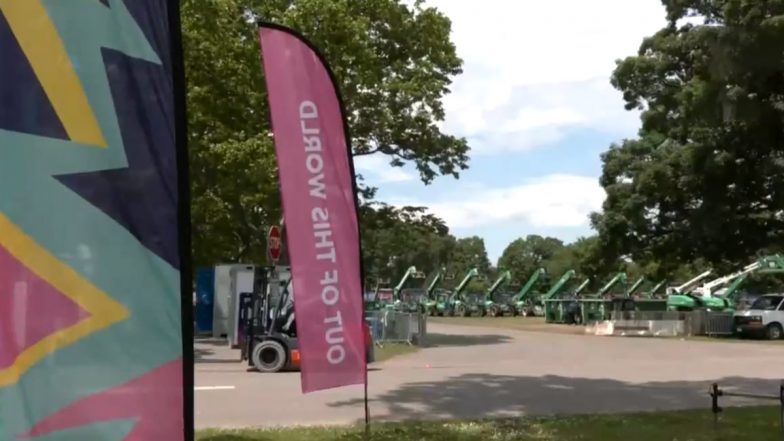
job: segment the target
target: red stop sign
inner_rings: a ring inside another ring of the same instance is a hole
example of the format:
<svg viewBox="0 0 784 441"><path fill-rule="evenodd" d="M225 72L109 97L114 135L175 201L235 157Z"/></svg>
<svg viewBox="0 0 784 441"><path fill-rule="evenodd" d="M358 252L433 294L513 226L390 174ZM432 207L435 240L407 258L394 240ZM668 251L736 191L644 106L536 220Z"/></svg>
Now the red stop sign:
<svg viewBox="0 0 784 441"><path fill-rule="evenodd" d="M269 231L267 240L268 254L272 262L273 263L277 263L281 256L282 245L281 232L279 226L272 226Z"/></svg>

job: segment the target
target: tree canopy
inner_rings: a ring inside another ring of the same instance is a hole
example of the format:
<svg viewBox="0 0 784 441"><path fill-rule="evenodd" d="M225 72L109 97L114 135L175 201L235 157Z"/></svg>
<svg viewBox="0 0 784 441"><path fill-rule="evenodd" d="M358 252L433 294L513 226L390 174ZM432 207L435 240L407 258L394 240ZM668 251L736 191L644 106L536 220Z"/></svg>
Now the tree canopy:
<svg viewBox="0 0 784 441"><path fill-rule="evenodd" d="M533 273L540 268L544 268L546 263L550 261L554 256L564 248L564 244L561 240L549 237L544 237L537 235L529 235L524 238L517 239L510 243L504 250L498 262L498 266L500 270L510 270L512 273L512 285L523 285Z"/></svg>
<svg viewBox="0 0 784 441"><path fill-rule="evenodd" d="M426 184L440 175L456 176L469 165L467 140L441 132L437 124L445 118L442 99L448 92L453 77L461 73L462 63L450 38L451 21L439 11L416 2L411 6L394 0L183 0L182 11L188 101L190 158L192 174L194 253L196 264L212 264L222 261L260 261L265 254L264 231L269 225L277 223L281 216L273 145L270 135L266 97L255 20L261 18L290 26L301 32L323 51L337 77L346 103L354 155L380 154L388 158L391 166L414 164Z"/></svg>
<svg viewBox="0 0 784 441"><path fill-rule="evenodd" d="M394 207L374 200L374 189L365 186L361 219L365 276L396 283L410 265L431 276L442 267L456 278L444 285L454 285L474 266L485 276L468 287L472 290L484 289L501 270L512 270L514 285L520 286L537 268L544 267L551 283L570 268L600 284L615 271L625 271L630 278L686 280L709 266L720 272L735 270L758 255L784 251L784 145L784 0L663 0L668 22L664 28L644 39L637 54L618 61L610 81L622 94L627 110L641 110L641 129L635 137L613 144L602 156L601 184L608 195L600 212L591 214L591 224L598 234L567 244L556 238L530 235L511 241L493 268L481 237L454 238L444 222L423 207ZM184 0L182 6L188 92L195 262L264 261L266 228L281 218L277 173L255 23L260 18L291 26L313 41L324 53L336 74L347 105L354 156L383 155L392 166L414 165L425 184L440 176L457 176L469 165L467 140L440 131L438 123L445 118L442 100L463 65L450 38L451 22L444 14L420 1L379 0Z"/></svg>
<svg viewBox="0 0 784 441"><path fill-rule="evenodd" d="M679 265L701 259L717 267L728 268L757 254L779 248L784 239L784 122L784 2L756 0L663 0L670 24L643 42L637 55L618 62L611 83L623 93L627 109L642 109L642 128L638 137L612 146L604 155L601 182L608 195L601 214L593 214L593 224L602 240L602 249L608 258L628 255L639 261L657 262L662 272L672 271Z"/></svg>

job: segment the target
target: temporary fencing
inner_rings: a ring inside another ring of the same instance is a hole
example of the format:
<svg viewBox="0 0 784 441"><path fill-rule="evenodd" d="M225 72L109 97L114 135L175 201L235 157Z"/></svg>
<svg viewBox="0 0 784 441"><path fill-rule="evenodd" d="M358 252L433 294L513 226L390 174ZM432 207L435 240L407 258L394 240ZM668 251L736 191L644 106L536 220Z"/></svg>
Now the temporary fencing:
<svg viewBox="0 0 784 441"><path fill-rule="evenodd" d="M368 311L365 315L366 319L370 325L372 334L375 342L380 345L387 343L398 343L422 345L427 334L427 316L417 313L408 313L391 310L382 310L380 311Z"/></svg>

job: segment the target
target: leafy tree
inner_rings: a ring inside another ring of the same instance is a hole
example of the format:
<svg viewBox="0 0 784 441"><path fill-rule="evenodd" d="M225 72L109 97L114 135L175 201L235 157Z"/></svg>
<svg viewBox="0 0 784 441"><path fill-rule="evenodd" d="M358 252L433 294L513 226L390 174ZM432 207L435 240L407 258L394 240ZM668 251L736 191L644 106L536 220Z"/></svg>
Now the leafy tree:
<svg viewBox="0 0 784 441"><path fill-rule="evenodd" d="M362 207L361 218L361 226L363 234L363 253L365 274L368 279L381 280L389 280L391 284L395 285L410 266L414 266L427 275L431 275L448 263L455 246L455 239L449 234L448 229L442 220L428 213L421 207L409 207L397 208L381 203L374 203Z"/></svg>
<svg viewBox="0 0 784 441"><path fill-rule="evenodd" d="M512 280L511 285L515 286L519 286L525 283L536 270L543 267L548 271L548 279L553 276L558 277L567 270L562 271L558 274L552 273L550 268L546 268L546 264L564 248L564 244L561 240L550 237L544 237L537 235L529 235L524 238L517 239L512 242L506 247L498 261L498 268L512 271Z"/></svg>
<svg viewBox="0 0 784 441"><path fill-rule="evenodd" d="M462 238L456 240L455 247L449 262L449 270L455 273L456 280L458 283L471 268L477 268L480 275L480 280L486 279L489 275L491 264L489 260L483 239L477 236Z"/></svg>
<svg viewBox="0 0 784 441"><path fill-rule="evenodd" d="M194 252L197 264L210 264L220 261L257 260L264 249L262 229L280 218L274 151L271 141L265 87L259 59L259 46L254 20L259 17L289 25L299 30L323 50L336 74L346 103L355 155L382 154L389 158L391 166L415 165L426 184L439 175L457 175L468 165L468 147L466 141L441 132L436 123L444 119L442 99L448 92L452 77L460 73L462 64L450 39L451 23L442 13L417 1L410 7L396 0L185 0L182 4L183 33L188 84L189 141L192 176L194 239Z"/></svg>
<svg viewBox="0 0 784 441"><path fill-rule="evenodd" d="M625 266L624 262L619 260L607 261L603 259L600 246L600 237L595 236L582 237L565 247L557 254L553 258L547 268L555 277L558 277L569 269L574 269L580 278L590 278L592 282L588 285L592 288L598 288L607 276L615 272L623 270Z"/></svg>
<svg viewBox="0 0 784 441"><path fill-rule="evenodd" d="M601 214L592 215L593 226L599 231L604 258L628 255L640 262L657 262L657 272L668 273L701 257L716 268L728 269L772 245L784 243L784 185L780 177L784 171L784 50L784 2L759 0L665 0L669 25L643 42L637 55L618 62L611 83L623 93L627 109L643 109L640 136L612 146L604 155L601 182L608 195ZM704 25L681 24L684 17L703 16Z"/></svg>

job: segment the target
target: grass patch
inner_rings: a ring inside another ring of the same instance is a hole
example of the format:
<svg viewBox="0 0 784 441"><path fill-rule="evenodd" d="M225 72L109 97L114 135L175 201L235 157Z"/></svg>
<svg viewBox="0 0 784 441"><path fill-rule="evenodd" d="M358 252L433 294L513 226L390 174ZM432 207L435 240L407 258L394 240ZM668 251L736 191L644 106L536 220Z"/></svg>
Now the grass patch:
<svg viewBox="0 0 784 441"><path fill-rule="evenodd" d="M614 415L581 416L452 422L415 422L380 424L372 426L370 441L613 441L776 441L780 439L778 409L774 407L756 407L752 408L727 408L721 417L718 436L713 429L713 417L709 410ZM364 431L362 427L321 428L317 427L251 431L204 431L197 434L197 441L364 441Z"/></svg>
<svg viewBox="0 0 784 441"><path fill-rule="evenodd" d="M420 347L413 345L393 343L387 343L382 346L376 346L374 350L375 352L375 361L380 362L385 361L398 356L414 353L420 350Z"/></svg>
<svg viewBox="0 0 784 441"><path fill-rule="evenodd" d="M459 325L472 326L480 326L495 327L515 329L523 329L545 325L545 319L542 317L520 317L505 316L503 317L429 317L427 321L438 323Z"/></svg>
<svg viewBox="0 0 784 441"><path fill-rule="evenodd" d="M451 324L461 326L470 326L527 331L532 332L545 332L574 334L585 335L584 327L580 326L560 324L546 324L544 317L506 317L429 317L428 321L441 324ZM741 343L757 343L777 345L784 345L784 340L769 340L761 339L726 337L693 336L684 338L689 341L712 342ZM664 339L679 338L677 337L650 337Z"/></svg>
<svg viewBox="0 0 784 441"><path fill-rule="evenodd" d="M547 324L544 317L520 317L505 316L503 317L434 317L428 318L429 322L462 326L471 326L502 329L507 329L534 332L543 332L575 334L584 334L584 328L581 326L577 326L561 324Z"/></svg>
<svg viewBox="0 0 784 441"><path fill-rule="evenodd" d="M763 344L784 345L784 340L778 340L756 339L746 338L724 337L695 336L694 336L690 337L686 337L686 340L692 341L711 342L738 343L759 343Z"/></svg>

